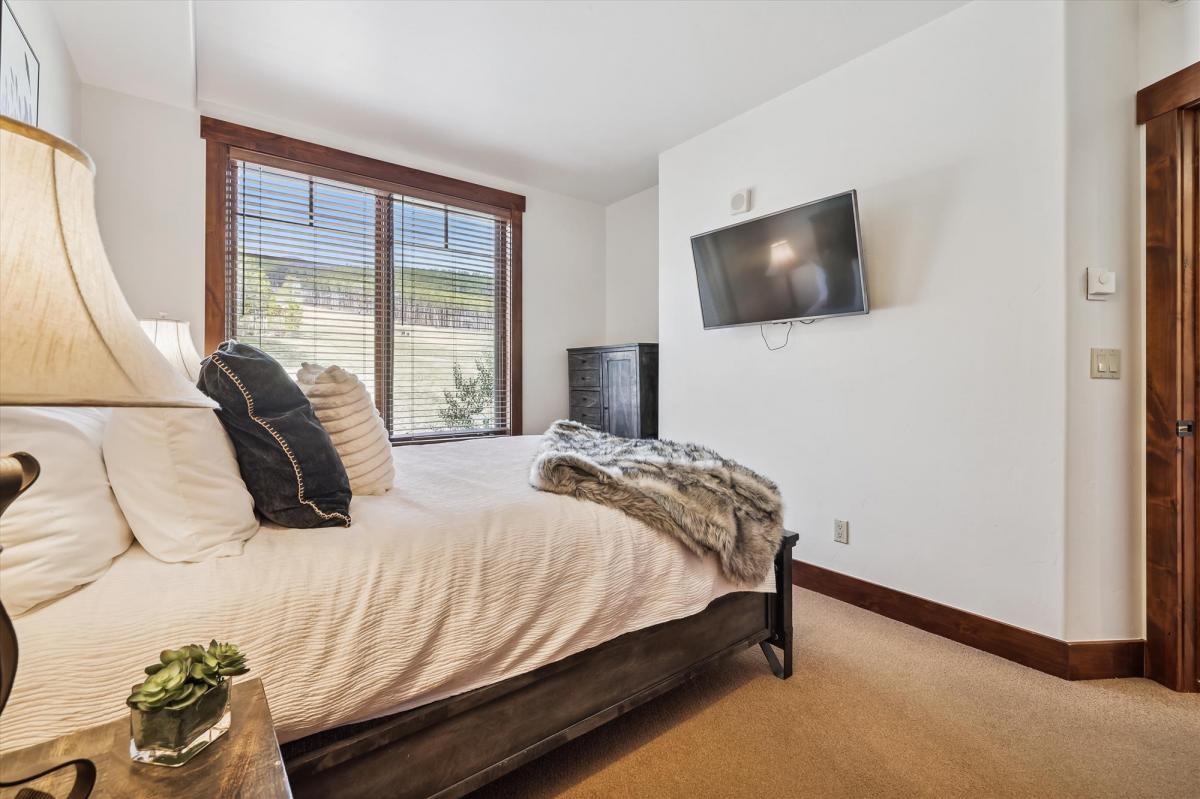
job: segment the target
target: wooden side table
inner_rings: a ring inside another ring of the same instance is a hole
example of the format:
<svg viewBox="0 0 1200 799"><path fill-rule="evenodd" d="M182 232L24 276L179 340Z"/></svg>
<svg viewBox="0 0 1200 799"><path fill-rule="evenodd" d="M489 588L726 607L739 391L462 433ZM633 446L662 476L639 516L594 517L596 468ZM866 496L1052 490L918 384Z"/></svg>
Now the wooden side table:
<svg viewBox="0 0 1200 799"><path fill-rule="evenodd" d="M184 796L211 797L243 796L258 799L290 799L291 792L263 688L260 679L236 680L232 692L232 719L229 731L181 767L173 768L133 762L129 756L130 728L128 717L104 725L84 729L57 739L0 756L0 780L9 781L41 771L57 763L76 758L88 758L96 765L97 779L91 797L117 798ZM51 797L66 796L72 771L67 769L67 778L54 774L23 787L0 790L0 799L14 799L25 787L39 790Z"/></svg>

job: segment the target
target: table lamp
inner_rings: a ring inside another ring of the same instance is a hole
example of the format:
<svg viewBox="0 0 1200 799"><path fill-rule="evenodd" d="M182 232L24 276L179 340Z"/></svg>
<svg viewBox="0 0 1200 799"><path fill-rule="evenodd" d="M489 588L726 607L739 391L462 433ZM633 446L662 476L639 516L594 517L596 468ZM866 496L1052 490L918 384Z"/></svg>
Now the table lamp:
<svg viewBox="0 0 1200 799"><path fill-rule="evenodd" d="M66 406L137 406L195 408L217 407L169 364L140 326L119 288L104 252L94 208L94 168L89 156L73 144L34 127L0 115L0 405ZM0 458L0 512L37 479L38 463L28 452ZM15 631L0 601L0 713L14 683L17 656ZM88 761L72 761L77 775L71 798L87 796L96 771Z"/></svg>
<svg viewBox="0 0 1200 799"><path fill-rule="evenodd" d="M156 318L139 320L143 330L166 360L176 369L185 375L194 384L199 380L201 357L194 346L189 322L170 318L165 314L161 314Z"/></svg>

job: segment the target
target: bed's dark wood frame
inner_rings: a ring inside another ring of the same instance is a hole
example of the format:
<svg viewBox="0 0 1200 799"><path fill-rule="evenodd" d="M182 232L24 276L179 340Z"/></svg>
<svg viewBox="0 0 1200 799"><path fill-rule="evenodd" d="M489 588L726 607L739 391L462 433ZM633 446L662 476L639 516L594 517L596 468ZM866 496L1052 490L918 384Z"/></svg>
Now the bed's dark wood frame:
<svg viewBox="0 0 1200 799"><path fill-rule="evenodd" d="M535 671L384 718L319 733L283 746L285 763L295 797L395 797L399 799L461 797L506 773L684 683L720 659L758 643L776 675L784 680L792 674L792 549L798 536L788 533L775 557L775 594L740 592L721 597L699 614L626 634ZM782 662L773 649L782 650Z"/></svg>

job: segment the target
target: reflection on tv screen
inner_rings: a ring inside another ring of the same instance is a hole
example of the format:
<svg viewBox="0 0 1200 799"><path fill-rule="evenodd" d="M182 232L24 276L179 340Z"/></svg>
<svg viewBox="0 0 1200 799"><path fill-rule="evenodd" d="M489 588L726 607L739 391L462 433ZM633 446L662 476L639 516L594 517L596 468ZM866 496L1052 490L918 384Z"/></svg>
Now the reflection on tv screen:
<svg viewBox="0 0 1200 799"><path fill-rule="evenodd" d="M867 313L867 304L858 234L856 199L853 191L694 237L692 244L705 328L840 315Z"/></svg>

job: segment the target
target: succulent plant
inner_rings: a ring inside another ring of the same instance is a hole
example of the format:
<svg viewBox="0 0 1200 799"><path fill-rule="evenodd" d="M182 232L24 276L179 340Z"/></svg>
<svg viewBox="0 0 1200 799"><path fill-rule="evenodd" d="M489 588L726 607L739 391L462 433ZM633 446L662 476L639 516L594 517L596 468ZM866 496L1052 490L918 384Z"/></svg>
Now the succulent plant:
<svg viewBox="0 0 1200 799"><path fill-rule="evenodd" d="M193 704L228 677L243 674L249 670L245 663L245 657L234 644L218 643L214 638L206 649L193 643L176 649L165 649L160 654L160 661L145 668L147 679L133 691L126 701L129 706L147 712L162 710L180 710Z"/></svg>
<svg viewBox="0 0 1200 799"><path fill-rule="evenodd" d="M217 673L221 676L235 676L246 673L249 669L245 665L245 658L236 645L228 643L219 643L214 639L210 643L207 653L217 661L216 665Z"/></svg>

